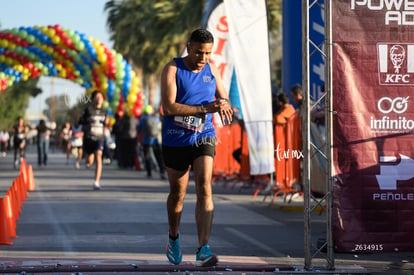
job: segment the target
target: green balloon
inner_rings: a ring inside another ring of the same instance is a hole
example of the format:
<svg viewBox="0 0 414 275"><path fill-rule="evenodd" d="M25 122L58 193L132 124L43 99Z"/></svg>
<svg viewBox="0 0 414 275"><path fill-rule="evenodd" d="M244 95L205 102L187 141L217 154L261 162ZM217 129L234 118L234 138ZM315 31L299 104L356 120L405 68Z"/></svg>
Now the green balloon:
<svg viewBox="0 0 414 275"><path fill-rule="evenodd" d="M26 39L26 40L29 44L33 44L35 41L35 37L32 35L28 35Z"/></svg>
<svg viewBox="0 0 414 275"><path fill-rule="evenodd" d="M26 39L28 35L28 33L24 30L22 30L18 33L20 33L20 37L24 39Z"/></svg>

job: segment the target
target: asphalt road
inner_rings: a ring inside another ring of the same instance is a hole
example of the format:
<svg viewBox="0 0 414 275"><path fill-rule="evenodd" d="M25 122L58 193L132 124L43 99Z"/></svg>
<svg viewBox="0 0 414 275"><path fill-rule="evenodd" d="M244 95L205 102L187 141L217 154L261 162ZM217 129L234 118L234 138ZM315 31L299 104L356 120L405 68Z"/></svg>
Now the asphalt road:
<svg viewBox="0 0 414 275"><path fill-rule="evenodd" d="M215 216L210 242L211 249L219 256L219 264L216 268L201 269L194 266L197 237L194 215L195 200L194 183L190 181L181 224L181 244L184 256L183 263L177 266L170 265L165 256L168 229L166 207L168 182L160 179L155 172L153 179L147 179L144 171L118 169L115 163L105 165L101 182L102 190L92 191L93 171L82 166L79 170L75 169L73 157L67 165L65 157L59 150L50 153L48 167L38 167L34 148L29 148L26 158L28 165L32 165L36 188L23 203L12 245L0 245L0 273L15 274L44 274L48 273L59 274L161 274L175 273L192 274L236 274L295 273L376 274L414 273L413 257L408 253L376 254L335 254L335 271L326 270L325 254L314 255L312 270L304 270L304 235L302 203L300 197L288 204L279 197L273 205L261 195L254 198L249 187L236 183L226 184L222 181L214 183ZM12 156L10 152L6 157L0 157L0 191L3 197L19 172L13 168ZM312 239L314 243L325 235L324 214L315 213L312 219Z"/></svg>

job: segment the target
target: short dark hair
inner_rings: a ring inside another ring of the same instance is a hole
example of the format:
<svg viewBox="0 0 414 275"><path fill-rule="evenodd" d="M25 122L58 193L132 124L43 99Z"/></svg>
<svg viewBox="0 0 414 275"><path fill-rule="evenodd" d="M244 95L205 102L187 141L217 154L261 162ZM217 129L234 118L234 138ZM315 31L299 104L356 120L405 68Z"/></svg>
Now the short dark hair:
<svg viewBox="0 0 414 275"><path fill-rule="evenodd" d="M281 103L285 104L289 103L289 99L288 95L284 93L279 93L277 97L279 102L283 102Z"/></svg>
<svg viewBox="0 0 414 275"><path fill-rule="evenodd" d="M291 93L292 93L296 95L303 95L303 93L302 86L300 84L296 84L292 86L291 89Z"/></svg>
<svg viewBox="0 0 414 275"><path fill-rule="evenodd" d="M97 94L99 93L103 95L103 93L102 92L98 90L94 90L91 95L92 100L94 100Z"/></svg>
<svg viewBox="0 0 414 275"><path fill-rule="evenodd" d="M193 42L204 43L214 43L214 39L212 33L205 29L195 29L191 34L189 41L189 43Z"/></svg>

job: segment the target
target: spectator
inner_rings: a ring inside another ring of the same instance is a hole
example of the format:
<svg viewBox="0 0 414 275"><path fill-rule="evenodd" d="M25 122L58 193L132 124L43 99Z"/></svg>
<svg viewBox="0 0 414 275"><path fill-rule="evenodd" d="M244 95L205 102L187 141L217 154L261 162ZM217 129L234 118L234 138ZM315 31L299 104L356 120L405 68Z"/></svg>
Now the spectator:
<svg viewBox="0 0 414 275"><path fill-rule="evenodd" d="M147 173L147 177L150 178L152 177L152 170L153 166L152 155L153 154L156 160L159 170L161 179L166 179L165 172L165 167L161 151L160 143L158 138L160 131L160 122L159 117L153 114L153 110L152 106L148 105L144 107L143 116L141 117L138 129L142 134L142 143L144 152L145 166Z"/></svg>
<svg viewBox="0 0 414 275"><path fill-rule="evenodd" d="M27 125L25 125L23 117L18 117L17 122L17 123L13 128L12 133L13 137L14 155L14 166L16 170L23 159L25 155L25 151L27 139L28 137L29 129ZM19 154L19 159L18 157Z"/></svg>
<svg viewBox="0 0 414 275"><path fill-rule="evenodd" d="M0 131L0 135L1 149L1 154L2 156L6 156L6 154L8 147L10 137L8 132L6 128L4 130Z"/></svg>
<svg viewBox="0 0 414 275"><path fill-rule="evenodd" d="M45 120L41 119L36 129L37 129L37 143L38 161L38 165L40 166L42 165L47 166L48 156L49 147L50 135L50 130L47 126Z"/></svg>
<svg viewBox="0 0 414 275"><path fill-rule="evenodd" d="M290 118L294 115L296 111L293 105L289 104L289 99L288 95L284 93L281 93L277 95L277 102L278 108L276 114L274 115L273 122L275 124L283 124L287 123Z"/></svg>

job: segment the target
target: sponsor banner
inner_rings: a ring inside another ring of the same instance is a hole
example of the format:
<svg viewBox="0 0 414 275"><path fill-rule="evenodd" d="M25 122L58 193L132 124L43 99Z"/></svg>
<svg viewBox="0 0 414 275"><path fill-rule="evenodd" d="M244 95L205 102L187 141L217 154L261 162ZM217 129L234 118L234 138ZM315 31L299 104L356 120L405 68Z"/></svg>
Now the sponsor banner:
<svg viewBox="0 0 414 275"><path fill-rule="evenodd" d="M398 251L414 251L414 223L412 219L414 213L414 138L414 0L336 0L332 2L333 71L334 147L334 212L333 230L335 249L340 252L364 253Z"/></svg>
<svg viewBox="0 0 414 275"><path fill-rule="evenodd" d="M213 34L215 41L210 61L216 65L220 72L225 87L228 92L230 91L230 86L234 68L234 58L232 54L229 38L229 33L228 22L223 1L221 0L211 0L207 1L202 20L202 26L207 29Z"/></svg>

